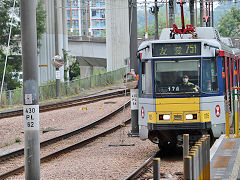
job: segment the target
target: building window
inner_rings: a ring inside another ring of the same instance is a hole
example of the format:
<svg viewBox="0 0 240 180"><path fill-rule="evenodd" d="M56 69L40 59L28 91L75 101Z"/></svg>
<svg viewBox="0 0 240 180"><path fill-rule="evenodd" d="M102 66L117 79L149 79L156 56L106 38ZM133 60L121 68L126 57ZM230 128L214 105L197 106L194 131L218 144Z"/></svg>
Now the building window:
<svg viewBox="0 0 240 180"><path fill-rule="evenodd" d="M92 16L96 16L96 10L92 10Z"/></svg>
<svg viewBox="0 0 240 180"><path fill-rule="evenodd" d="M92 0L92 7L96 7L96 0Z"/></svg>
<svg viewBox="0 0 240 180"><path fill-rule="evenodd" d="M78 5L78 0L74 0L74 6L77 7Z"/></svg>
<svg viewBox="0 0 240 180"><path fill-rule="evenodd" d="M73 25L74 27L78 27L78 25L79 25L77 20L73 20Z"/></svg>
<svg viewBox="0 0 240 180"><path fill-rule="evenodd" d="M73 13L74 16L77 16L77 10L74 10Z"/></svg>

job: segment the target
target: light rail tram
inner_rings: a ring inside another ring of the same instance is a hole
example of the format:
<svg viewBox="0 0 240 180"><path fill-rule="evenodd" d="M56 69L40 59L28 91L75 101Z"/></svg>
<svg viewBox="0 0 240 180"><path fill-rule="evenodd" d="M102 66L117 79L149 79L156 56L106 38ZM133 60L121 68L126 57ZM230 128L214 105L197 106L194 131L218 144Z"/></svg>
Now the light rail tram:
<svg viewBox="0 0 240 180"><path fill-rule="evenodd" d="M159 40L150 41L146 41L141 44L138 49L139 69L139 80L138 84L139 96L139 111L138 118L140 139L144 140L148 139L158 144L160 148L170 145L182 146L182 134L186 133L190 135L190 143L194 143L204 134L209 134L215 139L225 132L225 118L229 118L229 113L232 113L231 87L239 85L239 67L240 65L238 56L239 50L233 47L230 38L221 38L217 30L212 27L196 27L193 32L185 34L173 34L173 30L169 28L163 29Z"/></svg>

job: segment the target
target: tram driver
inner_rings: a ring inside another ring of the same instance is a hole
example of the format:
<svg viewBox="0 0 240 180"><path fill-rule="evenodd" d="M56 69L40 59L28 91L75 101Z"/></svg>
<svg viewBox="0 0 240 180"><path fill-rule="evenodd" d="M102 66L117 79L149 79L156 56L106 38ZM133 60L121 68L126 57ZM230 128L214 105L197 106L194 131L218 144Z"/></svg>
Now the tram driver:
<svg viewBox="0 0 240 180"><path fill-rule="evenodd" d="M198 92L198 86L194 85L194 83L190 82L189 83L189 79L188 75L185 74L183 77L183 82L182 86L183 90L187 91L191 91Z"/></svg>

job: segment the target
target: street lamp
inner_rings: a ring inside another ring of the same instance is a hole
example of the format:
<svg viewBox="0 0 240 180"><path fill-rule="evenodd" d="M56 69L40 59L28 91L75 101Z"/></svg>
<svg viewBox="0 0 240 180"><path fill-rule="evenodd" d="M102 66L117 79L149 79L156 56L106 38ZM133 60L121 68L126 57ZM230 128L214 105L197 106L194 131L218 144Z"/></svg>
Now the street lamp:
<svg viewBox="0 0 240 180"><path fill-rule="evenodd" d="M64 58L62 56L58 55L57 55L53 57L52 58L52 64L55 66L56 70L56 96L57 98L60 97L60 72L59 68L63 66L64 64Z"/></svg>

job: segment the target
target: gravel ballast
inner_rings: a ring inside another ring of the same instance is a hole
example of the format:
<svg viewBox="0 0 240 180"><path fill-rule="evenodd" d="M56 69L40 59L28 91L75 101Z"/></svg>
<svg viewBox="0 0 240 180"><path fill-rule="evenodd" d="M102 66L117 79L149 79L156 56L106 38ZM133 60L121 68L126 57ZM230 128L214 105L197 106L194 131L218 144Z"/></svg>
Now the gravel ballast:
<svg viewBox="0 0 240 180"><path fill-rule="evenodd" d="M158 147L148 140L144 141L140 140L139 137L128 137L131 128L130 124L125 127L107 136L100 138L84 147L61 156L53 160L53 161L41 164L41 179L120 179L124 179L147 159L158 151ZM40 140L43 141L52 138L81 127L90 123L111 112L125 103L131 98L129 96L105 100L90 104L63 109L40 113ZM24 136L23 133L23 117L19 115L19 117L0 119L0 154L9 150L21 147L23 147ZM182 171L182 161L163 161L161 163L161 172L173 175L175 172ZM116 116L116 123L120 123L130 117L130 109L126 108L124 113L121 113ZM24 174L21 174L8 179L24 179ZM57 130L46 133L42 133L42 130L53 129ZM134 146L117 146L120 144L130 145L134 144ZM21 142L15 143L16 139L20 139ZM108 146L110 145L117 145L115 146Z"/></svg>

